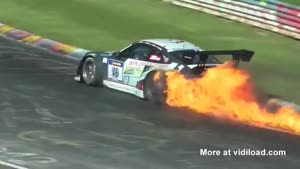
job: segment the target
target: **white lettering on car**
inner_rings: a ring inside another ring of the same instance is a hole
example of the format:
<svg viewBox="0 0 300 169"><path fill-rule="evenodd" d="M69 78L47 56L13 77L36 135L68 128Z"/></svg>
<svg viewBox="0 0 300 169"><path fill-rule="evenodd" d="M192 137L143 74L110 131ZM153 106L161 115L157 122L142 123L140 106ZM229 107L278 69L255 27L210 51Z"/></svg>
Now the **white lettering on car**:
<svg viewBox="0 0 300 169"><path fill-rule="evenodd" d="M131 60L128 62L128 66L165 66L168 64L162 64L150 62L143 61Z"/></svg>

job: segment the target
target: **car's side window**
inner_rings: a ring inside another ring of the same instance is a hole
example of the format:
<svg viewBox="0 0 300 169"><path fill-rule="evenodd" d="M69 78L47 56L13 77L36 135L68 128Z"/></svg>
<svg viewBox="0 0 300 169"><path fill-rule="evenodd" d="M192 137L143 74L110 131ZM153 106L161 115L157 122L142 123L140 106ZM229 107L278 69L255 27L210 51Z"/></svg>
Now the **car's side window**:
<svg viewBox="0 0 300 169"><path fill-rule="evenodd" d="M138 44L134 44L126 49L120 52L120 56L122 60L125 60L129 58L140 60L148 61L150 56L157 52L158 49L153 47L150 45L145 44L141 43L136 43Z"/></svg>
<svg viewBox="0 0 300 169"><path fill-rule="evenodd" d="M133 59L141 60L146 61L147 61L148 57L154 52L152 47L149 45L143 44L139 44L133 51L132 53L133 57Z"/></svg>
<svg viewBox="0 0 300 169"><path fill-rule="evenodd" d="M121 51L119 56L121 57L119 58L125 59L133 57L132 56L132 52L136 46L136 44L134 44L125 49Z"/></svg>

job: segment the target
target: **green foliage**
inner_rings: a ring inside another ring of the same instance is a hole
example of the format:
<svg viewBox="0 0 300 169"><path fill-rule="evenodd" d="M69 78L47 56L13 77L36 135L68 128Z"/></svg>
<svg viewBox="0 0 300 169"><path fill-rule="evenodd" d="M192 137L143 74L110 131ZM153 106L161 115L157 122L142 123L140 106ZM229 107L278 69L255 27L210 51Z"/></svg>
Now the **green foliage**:
<svg viewBox="0 0 300 169"><path fill-rule="evenodd" d="M283 2L290 3L291 4L298 5L300 8L300 1L298 0L280 0Z"/></svg>

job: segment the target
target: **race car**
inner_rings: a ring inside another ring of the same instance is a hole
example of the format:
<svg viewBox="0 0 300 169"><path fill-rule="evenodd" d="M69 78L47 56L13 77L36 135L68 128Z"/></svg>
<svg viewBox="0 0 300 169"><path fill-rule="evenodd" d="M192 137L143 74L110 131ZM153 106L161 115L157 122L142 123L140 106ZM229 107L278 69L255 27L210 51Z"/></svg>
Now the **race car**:
<svg viewBox="0 0 300 169"><path fill-rule="evenodd" d="M220 56L231 55L236 66L242 61L249 62L254 54L254 51L244 50L229 50L205 51L199 47L187 41L174 39L150 39L148 40L142 40L131 44L120 51L110 52L88 52L81 60L76 73L75 80L82 83L93 86L103 86L135 95L141 98L160 102L163 98L165 85L160 84L154 80L155 73L176 70L180 71L188 76L200 75L208 68L214 67L223 64L217 57Z"/></svg>

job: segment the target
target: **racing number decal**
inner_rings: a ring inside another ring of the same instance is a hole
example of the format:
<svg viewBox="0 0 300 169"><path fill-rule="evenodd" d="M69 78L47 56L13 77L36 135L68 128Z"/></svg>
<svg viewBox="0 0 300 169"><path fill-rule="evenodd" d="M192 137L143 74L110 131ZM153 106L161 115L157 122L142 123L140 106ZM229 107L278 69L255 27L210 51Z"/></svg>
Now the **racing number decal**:
<svg viewBox="0 0 300 169"><path fill-rule="evenodd" d="M114 67L113 65L112 70L112 77L113 77L117 79L119 76L119 68L118 67Z"/></svg>
<svg viewBox="0 0 300 169"><path fill-rule="evenodd" d="M122 62L115 60L109 60L108 63L108 79L115 81L117 81L122 82L123 80L123 62Z"/></svg>

